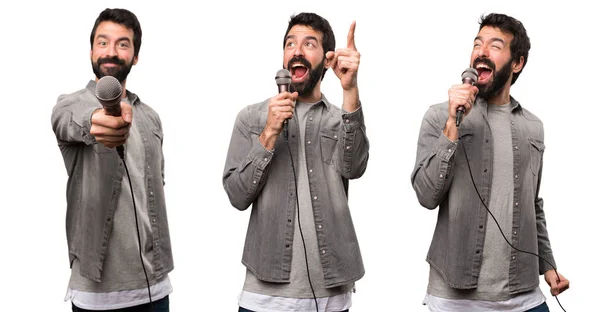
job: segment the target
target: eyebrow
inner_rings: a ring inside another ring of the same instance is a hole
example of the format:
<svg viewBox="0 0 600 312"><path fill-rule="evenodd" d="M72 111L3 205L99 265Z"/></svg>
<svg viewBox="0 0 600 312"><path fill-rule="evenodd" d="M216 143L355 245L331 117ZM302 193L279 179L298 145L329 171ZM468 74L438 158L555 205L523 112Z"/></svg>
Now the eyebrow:
<svg viewBox="0 0 600 312"><path fill-rule="evenodd" d="M313 40L318 42L318 39L314 36L309 36L305 37L306 39L307 40ZM288 39L292 39L297 37L294 35L288 35L286 38L286 42Z"/></svg>
<svg viewBox="0 0 600 312"><path fill-rule="evenodd" d="M504 40L502 38L496 37L492 37L490 40L490 41L495 42L500 42L505 45L506 44ZM479 40L483 42L484 41L482 37L481 36L477 36L474 40L474 41Z"/></svg>
<svg viewBox="0 0 600 312"><path fill-rule="evenodd" d="M117 42L124 41L131 42L131 40L127 37L121 37L116 40ZM109 39L109 37L107 35L99 34L97 38L98 39L100 38Z"/></svg>

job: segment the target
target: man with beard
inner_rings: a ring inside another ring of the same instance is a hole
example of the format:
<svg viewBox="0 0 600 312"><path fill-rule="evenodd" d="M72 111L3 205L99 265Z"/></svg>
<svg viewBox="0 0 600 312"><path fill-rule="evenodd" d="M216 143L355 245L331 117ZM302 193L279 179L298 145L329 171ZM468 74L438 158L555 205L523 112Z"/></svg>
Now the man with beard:
<svg viewBox="0 0 600 312"><path fill-rule="evenodd" d="M427 258L430 265L429 283L425 302L431 311L549 311L539 285L539 275L543 274L554 297L569 287L569 281L554 269L555 264L547 230L542 200L539 196L544 140L543 123L510 95L510 87L515 82L527 61L530 42L523 24L510 16L496 13L481 17L479 32L475 38L470 63L478 72L479 79L475 86L468 84L453 85L450 89L448 102L432 106L424 116L419 136L416 164L411 177L413 186L421 205L429 209L439 207L437 223ZM465 107L465 117L458 128L456 111L459 106ZM504 240L504 235L513 247Z"/></svg>
<svg viewBox="0 0 600 312"><path fill-rule="evenodd" d="M363 114L358 91L357 78L360 56L354 44L355 22L350 26L347 48L335 50L335 37L327 20L313 13L302 13L291 17L283 42L283 67L291 72L291 92L282 92L263 102L245 107L237 116L230 143L223 176L223 185L232 205L241 211L252 205L242 262L247 268L246 278L239 300L239 311L349 311L354 283L364 275L362 260L348 205L348 180L361 177L367 166L369 143L366 135ZM322 79L330 67L342 83L343 95L342 109L331 104L320 91ZM288 120L289 134L287 141L281 134L284 120Z"/></svg>
<svg viewBox="0 0 600 312"><path fill-rule="evenodd" d="M91 47L90 56L96 79L89 82L85 88L74 93L60 96L52 114L52 125L68 172L66 229L71 270L66 299L71 301L73 311L103 310L118 311L169 311L168 295L173 291L168 276L173 266L163 186L162 126L158 114L140 100L138 96L126 89L126 78L133 65L137 64L142 36L141 28L136 15L124 9L106 9L97 17L90 38ZM122 85L121 116L108 116L95 96L96 83L104 76L114 76ZM121 159L114 147L125 144L125 157Z"/></svg>

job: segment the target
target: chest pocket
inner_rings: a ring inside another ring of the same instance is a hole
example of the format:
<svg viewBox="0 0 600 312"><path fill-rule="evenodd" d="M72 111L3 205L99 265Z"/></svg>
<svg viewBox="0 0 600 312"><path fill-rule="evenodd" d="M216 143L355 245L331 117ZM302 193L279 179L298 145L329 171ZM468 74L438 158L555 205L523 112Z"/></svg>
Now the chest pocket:
<svg viewBox="0 0 600 312"><path fill-rule="evenodd" d="M330 130L323 130L320 132L321 148L321 154L323 162L327 164L333 164L337 157L336 150L339 139L337 132Z"/></svg>
<svg viewBox="0 0 600 312"><path fill-rule="evenodd" d="M534 175L538 175L540 168L542 160L543 153L545 149L545 145L544 144L541 140L529 138L530 152L530 167Z"/></svg>

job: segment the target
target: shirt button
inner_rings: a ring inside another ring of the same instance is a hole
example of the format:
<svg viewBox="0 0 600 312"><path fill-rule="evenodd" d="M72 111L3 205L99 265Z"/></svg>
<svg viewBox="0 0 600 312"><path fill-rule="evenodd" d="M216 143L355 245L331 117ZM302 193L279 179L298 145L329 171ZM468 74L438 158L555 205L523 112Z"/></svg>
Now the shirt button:
<svg viewBox="0 0 600 312"><path fill-rule="evenodd" d="M318 200L316 199L319 197L315 196L313 198L314 200Z"/></svg>
<svg viewBox="0 0 600 312"><path fill-rule="evenodd" d="M488 139L487 140L486 138L485 143L488 143Z"/></svg>
<svg viewBox="0 0 600 312"><path fill-rule="evenodd" d="M514 121L511 121L511 124L514 125Z"/></svg>
<svg viewBox="0 0 600 312"><path fill-rule="evenodd" d="M514 260L516 259L516 256L513 256L511 257L513 261Z"/></svg>
<svg viewBox="0 0 600 312"><path fill-rule="evenodd" d="M484 168L484 172L487 172L489 170L485 169Z"/></svg>
<svg viewBox="0 0 600 312"><path fill-rule="evenodd" d="M155 241L155 245L158 246L159 244L158 240L156 243Z"/></svg>
<svg viewBox="0 0 600 312"><path fill-rule="evenodd" d="M346 119L345 122L348 123L350 122L349 119Z"/></svg>
<svg viewBox="0 0 600 312"><path fill-rule="evenodd" d="M515 206L518 206L520 204L517 202L516 201Z"/></svg>
<svg viewBox="0 0 600 312"><path fill-rule="evenodd" d="M318 227L320 230L322 227L322 225L319 224Z"/></svg>
<svg viewBox="0 0 600 312"><path fill-rule="evenodd" d="M346 148L347 150L351 150L349 149L352 147L348 146Z"/></svg>
<svg viewBox="0 0 600 312"><path fill-rule="evenodd" d="M518 177L518 175L515 175L515 179L519 178Z"/></svg>
<svg viewBox="0 0 600 312"><path fill-rule="evenodd" d="M156 223L156 219L154 217L152 220L153 223Z"/></svg>
<svg viewBox="0 0 600 312"><path fill-rule="evenodd" d="M150 169L150 166L147 166L148 169Z"/></svg>
<svg viewBox="0 0 600 312"><path fill-rule="evenodd" d="M145 139L144 137L144 141L147 141L146 137Z"/></svg>
<svg viewBox="0 0 600 312"><path fill-rule="evenodd" d="M257 183L255 179L252 183L255 184Z"/></svg>
<svg viewBox="0 0 600 312"><path fill-rule="evenodd" d="M448 152L451 153L452 151L452 149L448 149Z"/></svg>
<svg viewBox="0 0 600 312"><path fill-rule="evenodd" d="M476 254L479 254L480 252L480 250L476 250Z"/></svg>
<svg viewBox="0 0 600 312"><path fill-rule="evenodd" d="M322 250L322 254L325 254L327 252L324 250Z"/></svg>
<svg viewBox="0 0 600 312"><path fill-rule="evenodd" d="M311 142L310 140L306 142L308 143L306 144L309 144L310 146Z"/></svg>
<svg viewBox="0 0 600 312"><path fill-rule="evenodd" d="M513 231L513 234L516 235L517 235L517 231Z"/></svg>
<svg viewBox="0 0 600 312"><path fill-rule="evenodd" d="M334 135L334 138L337 139L339 137L336 135Z"/></svg>
<svg viewBox="0 0 600 312"><path fill-rule="evenodd" d="M286 221L290 222L293 220L289 219Z"/></svg>
<svg viewBox="0 0 600 312"><path fill-rule="evenodd" d="M150 195L153 195L153 191L152 192L151 190Z"/></svg>
<svg viewBox="0 0 600 312"><path fill-rule="evenodd" d="M516 149L514 150L518 150L518 146L513 147Z"/></svg>
<svg viewBox="0 0 600 312"><path fill-rule="evenodd" d="M268 158L264 158L265 163L267 160L268 162Z"/></svg>
<svg viewBox="0 0 600 312"><path fill-rule="evenodd" d="M308 119L311 121L314 119L311 117Z"/></svg>
<svg viewBox="0 0 600 312"><path fill-rule="evenodd" d="M311 169L309 169L309 173L312 173L314 171Z"/></svg>
<svg viewBox="0 0 600 312"><path fill-rule="evenodd" d="M479 225L479 228L482 229L483 227L483 225Z"/></svg>
<svg viewBox="0 0 600 312"><path fill-rule="evenodd" d="M440 174L439 178L443 178L445 176L442 174Z"/></svg>

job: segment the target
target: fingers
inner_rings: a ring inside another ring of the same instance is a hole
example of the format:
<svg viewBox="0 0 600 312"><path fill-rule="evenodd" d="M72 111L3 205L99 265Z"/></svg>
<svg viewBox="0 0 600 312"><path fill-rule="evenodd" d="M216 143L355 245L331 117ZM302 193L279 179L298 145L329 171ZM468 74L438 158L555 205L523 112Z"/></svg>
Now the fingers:
<svg viewBox="0 0 600 312"><path fill-rule="evenodd" d="M478 92L476 87L465 84L461 84L452 86L448 91L449 101L449 116L456 119L456 109L461 106L465 108L465 116L468 114L473 105L475 101L477 92Z"/></svg>
<svg viewBox="0 0 600 312"><path fill-rule="evenodd" d="M92 114L90 132L95 138L97 142L102 144L110 148L125 144L128 137L131 125L130 122L132 119L132 110L130 105L121 102L122 115L118 117L107 115L104 109L97 110Z"/></svg>
<svg viewBox="0 0 600 312"><path fill-rule="evenodd" d="M269 111L267 119L267 125L273 132L278 133L283 129L283 120L289 119L293 117L295 102L298 96L297 92L289 93L291 92L282 92L270 99L269 104Z"/></svg>
<svg viewBox="0 0 600 312"><path fill-rule="evenodd" d="M347 37L347 47L348 49L356 51L357 50L354 37L356 25L356 21L353 21L350 27Z"/></svg>
<svg viewBox="0 0 600 312"><path fill-rule="evenodd" d="M129 104L122 102L120 103L121 107L121 116L125 122L130 123L131 123L133 116L132 108Z"/></svg>
<svg viewBox="0 0 600 312"><path fill-rule="evenodd" d="M556 272L553 270L549 270L543 275L545 275L545 279L548 284L550 286L550 290L553 297L558 295L569 288L570 284L569 280L563 277L560 273Z"/></svg>

